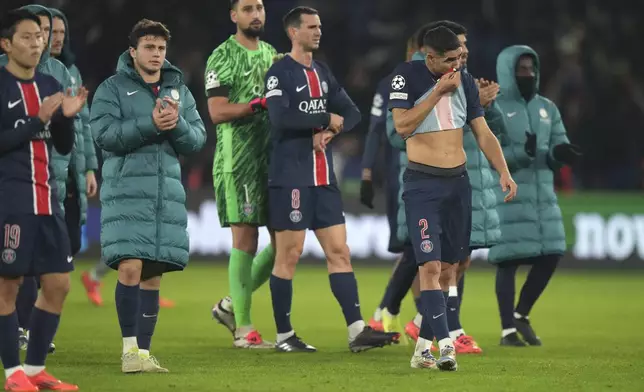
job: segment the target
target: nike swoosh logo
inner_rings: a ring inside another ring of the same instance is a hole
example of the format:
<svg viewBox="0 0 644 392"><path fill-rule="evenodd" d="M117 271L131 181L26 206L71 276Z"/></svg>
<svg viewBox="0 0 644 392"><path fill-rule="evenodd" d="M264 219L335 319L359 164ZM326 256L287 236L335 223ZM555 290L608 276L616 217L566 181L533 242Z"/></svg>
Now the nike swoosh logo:
<svg viewBox="0 0 644 392"><path fill-rule="evenodd" d="M511 118L516 115L516 112L510 112L512 113L507 113L507 117L510 118Z"/></svg>
<svg viewBox="0 0 644 392"><path fill-rule="evenodd" d="M433 319L436 319L442 316L444 313L441 313L441 314L433 316L432 315Z"/></svg>
<svg viewBox="0 0 644 392"><path fill-rule="evenodd" d="M145 318L154 318L158 316L156 314L152 315L151 315L144 313L143 316Z"/></svg>
<svg viewBox="0 0 644 392"><path fill-rule="evenodd" d="M134 90L136 91L128 92L127 91L127 95L130 96L138 92L140 90Z"/></svg>
<svg viewBox="0 0 644 392"><path fill-rule="evenodd" d="M72 256L68 256L67 258L67 262L70 263L73 261L73 257Z"/></svg>
<svg viewBox="0 0 644 392"><path fill-rule="evenodd" d="M297 87L296 90L297 92L301 92L303 90L307 87L307 85L303 85L305 86Z"/></svg>
<svg viewBox="0 0 644 392"><path fill-rule="evenodd" d="M15 107L17 105L23 100L21 98L20 100L13 102L8 102L8 108L11 109Z"/></svg>
<svg viewBox="0 0 644 392"><path fill-rule="evenodd" d="M254 71L252 70L249 71L244 73L243 76L248 76Z"/></svg>

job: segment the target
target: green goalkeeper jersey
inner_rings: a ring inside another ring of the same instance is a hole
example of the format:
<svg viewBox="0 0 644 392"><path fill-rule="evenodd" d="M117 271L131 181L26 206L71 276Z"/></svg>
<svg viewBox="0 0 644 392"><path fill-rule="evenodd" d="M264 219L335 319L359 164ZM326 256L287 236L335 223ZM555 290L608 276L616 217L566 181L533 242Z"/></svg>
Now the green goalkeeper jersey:
<svg viewBox="0 0 644 392"><path fill-rule="evenodd" d="M249 50L239 43L233 35L215 49L208 59L205 74L205 88L207 97L222 96L228 97L230 103L249 103L252 99L264 96L264 78L277 52L270 44L260 40L258 50ZM266 173L268 164L270 128L268 118L268 114L266 112L256 114L237 120L217 125L217 142L213 167L213 174L232 173L236 176L255 175L255 173Z"/></svg>

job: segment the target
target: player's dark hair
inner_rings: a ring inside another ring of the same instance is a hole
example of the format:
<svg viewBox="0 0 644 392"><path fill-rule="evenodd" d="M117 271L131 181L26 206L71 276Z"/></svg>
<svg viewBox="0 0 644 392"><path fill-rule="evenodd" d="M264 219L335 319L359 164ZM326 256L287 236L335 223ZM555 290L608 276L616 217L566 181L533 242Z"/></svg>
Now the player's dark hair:
<svg viewBox="0 0 644 392"><path fill-rule="evenodd" d="M169 42L171 38L170 32L166 26L162 23L157 21L153 21L148 19L143 19L136 23L131 32L129 36L129 42L131 47L136 48L138 45L139 39L145 36L151 35L151 36L163 38L167 42Z"/></svg>
<svg viewBox="0 0 644 392"><path fill-rule="evenodd" d="M452 31L455 35L467 35L467 29L462 25L458 23L448 20L439 20L441 21L436 21L423 25L415 34L415 40L419 47L423 45L424 37L428 31L432 30L439 27L445 27Z"/></svg>
<svg viewBox="0 0 644 392"><path fill-rule="evenodd" d="M319 15L319 13L316 9L309 7L303 6L299 6L292 9L284 16L283 21L283 25L285 30L291 27L300 27L301 23L301 15Z"/></svg>
<svg viewBox="0 0 644 392"><path fill-rule="evenodd" d="M455 50L461 47L461 44L456 34L446 27L438 27L428 31L424 36L423 41L423 46L431 48L436 52L441 55L449 51Z"/></svg>
<svg viewBox="0 0 644 392"><path fill-rule="evenodd" d="M238 4L239 0L230 0L230 9L232 9Z"/></svg>
<svg viewBox="0 0 644 392"><path fill-rule="evenodd" d="M0 38L5 38L11 40L14 35L15 35L18 24L23 21L28 20L32 21L38 24L39 27L41 24L39 17L33 13L25 9L16 9L8 12L4 14L0 20Z"/></svg>

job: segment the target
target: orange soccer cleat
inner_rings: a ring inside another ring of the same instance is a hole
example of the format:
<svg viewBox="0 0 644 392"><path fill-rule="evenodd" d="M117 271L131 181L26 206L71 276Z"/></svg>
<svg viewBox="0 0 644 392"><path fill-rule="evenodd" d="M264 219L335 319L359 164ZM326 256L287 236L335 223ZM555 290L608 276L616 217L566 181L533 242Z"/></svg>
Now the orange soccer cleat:
<svg viewBox="0 0 644 392"><path fill-rule="evenodd" d="M38 392L39 388L34 385L29 379L26 375L23 370L19 370L14 373L6 380L4 388L5 391L16 392Z"/></svg>
<svg viewBox="0 0 644 392"><path fill-rule="evenodd" d="M32 384L36 386L40 391L50 390L53 391L78 391L79 387L76 385L66 383L59 380L54 377L43 370L35 376L28 377Z"/></svg>
<svg viewBox="0 0 644 392"><path fill-rule="evenodd" d="M482 350L471 336L469 336L462 334L458 338L454 340L455 349L457 354L478 354L482 353Z"/></svg>
<svg viewBox="0 0 644 392"><path fill-rule="evenodd" d="M172 308L175 306L175 302L166 298L160 297L159 300L159 306L162 308Z"/></svg>
<svg viewBox="0 0 644 392"><path fill-rule="evenodd" d="M374 330L377 331L384 332L384 328L383 323L382 321L377 321L373 318L372 317L369 321L368 325Z"/></svg>
<svg viewBox="0 0 644 392"><path fill-rule="evenodd" d="M405 327L405 332L407 336L415 342L418 340L420 329L412 320L407 323Z"/></svg>
<svg viewBox="0 0 644 392"><path fill-rule="evenodd" d="M103 306L103 300L100 292L101 282L93 280L90 275L87 271L86 271L81 274L81 279L86 291L86 294L90 302L97 306Z"/></svg>

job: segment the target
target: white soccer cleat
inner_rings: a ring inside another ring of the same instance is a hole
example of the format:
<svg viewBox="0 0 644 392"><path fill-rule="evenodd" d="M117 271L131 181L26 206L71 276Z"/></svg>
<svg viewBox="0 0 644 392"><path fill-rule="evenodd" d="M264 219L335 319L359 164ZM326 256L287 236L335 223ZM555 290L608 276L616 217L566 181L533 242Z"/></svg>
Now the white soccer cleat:
<svg viewBox="0 0 644 392"><path fill-rule="evenodd" d="M450 346L445 346L440 352L440 357L436 363L439 370L444 371L457 371L458 367L456 360L456 351L454 347Z"/></svg>
<svg viewBox="0 0 644 392"><path fill-rule="evenodd" d="M158 361L154 356L148 355L143 355L139 354L140 359L142 367L142 372L147 373L169 373L168 369L161 367Z"/></svg>
<svg viewBox="0 0 644 392"><path fill-rule="evenodd" d="M430 350L425 350L419 355L414 355L411 359L410 363L412 368L419 369L437 369L437 362L433 355L431 354Z"/></svg>
<svg viewBox="0 0 644 392"><path fill-rule="evenodd" d="M234 313L233 311L226 310L226 306L227 307L232 310L232 299L228 296L218 302L212 309L212 314L213 318L217 320L217 322L223 325L234 335L236 328Z"/></svg>
<svg viewBox="0 0 644 392"><path fill-rule="evenodd" d="M256 330L252 330L244 336L236 336L233 343L234 347L238 348L261 349L271 349L275 347L275 344L271 342L263 340L261 336Z"/></svg>
<svg viewBox="0 0 644 392"><path fill-rule="evenodd" d="M121 359L122 361L122 373L137 373L143 371L143 366L141 358L139 354L138 349L133 349L123 354Z"/></svg>

